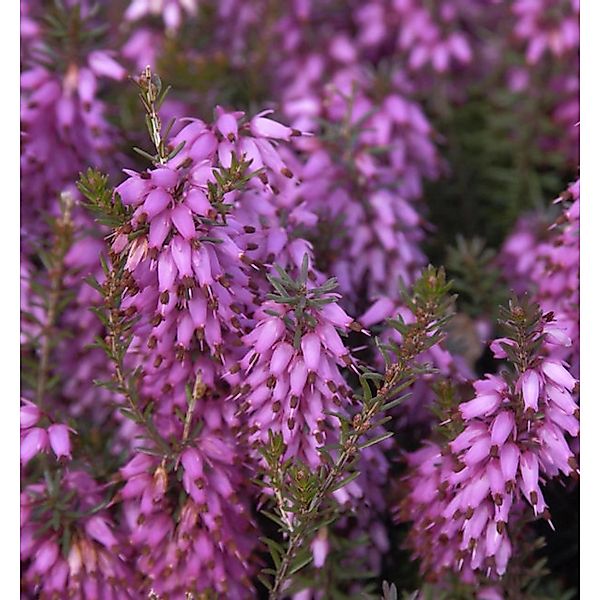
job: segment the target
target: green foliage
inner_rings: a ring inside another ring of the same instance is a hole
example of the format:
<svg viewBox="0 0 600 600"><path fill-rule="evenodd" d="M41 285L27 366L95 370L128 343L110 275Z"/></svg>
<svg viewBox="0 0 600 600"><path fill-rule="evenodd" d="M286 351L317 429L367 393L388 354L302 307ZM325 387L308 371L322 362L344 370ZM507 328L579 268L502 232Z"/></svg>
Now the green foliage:
<svg viewBox="0 0 600 600"><path fill-rule="evenodd" d="M469 315L473 317L484 316L493 320L497 311L497 307L506 301L506 285L496 264L496 254L494 250L485 246L484 239L477 237L469 240L458 234L454 246L448 247L445 264L453 279L453 288L458 294L460 308Z"/></svg>
<svg viewBox="0 0 600 600"><path fill-rule="evenodd" d="M101 8L101 3L96 3L82 10L83 4L79 2L67 3L62 0L53 0L44 12L40 21L43 42L35 50L35 60L53 71L64 72L80 63L80 57L85 55L106 33L108 25L96 23L97 17Z"/></svg>
<svg viewBox="0 0 600 600"><path fill-rule="evenodd" d="M518 300L514 297L510 299L507 307L500 307L500 317L499 322L504 332L505 337L514 342L513 344L501 342L502 349L506 352L508 360L514 366L514 371L507 373L507 378L511 381L527 370L539 356L539 352L545 337L542 331L544 322L551 321L554 317L552 313L543 314L539 306L532 302L526 294L522 299Z"/></svg>
<svg viewBox="0 0 600 600"><path fill-rule="evenodd" d="M337 282L335 278L330 278L319 286L309 287L309 278L314 275L309 269L309 256L305 253L298 277L293 278L283 269L279 265L275 265L278 276L268 274L267 278L274 291L266 295L268 299L280 304L292 307L294 311L291 315L287 313L282 315L277 311L268 309L267 313L277 317L282 317L287 327L294 332L294 346L299 349L301 337L305 332L314 329L317 325L317 320L311 311L317 310L321 307L338 299L340 295L333 293L337 287Z"/></svg>
<svg viewBox="0 0 600 600"><path fill-rule="evenodd" d="M427 183L425 192L430 220L436 227L436 232L427 242L426 254L434 261L442 261L446 247L451 245L459 234L466 238L481 237L489 247L498 248L518 217L525 211L544 206L572 175L571 167L560 154L541 150L539 139L548 123L546 99L535 94L527 95L502 91L490 96L490 90L507 90L504 84L492 81L485 81L471 86L467 91L467 100L462 104L451 103L442 109L432 105L431 113L435 128L444 133L442 152L448 164L447 175L434 182Z"/></svg>
<svg viewBox="0 0 600 600"><path fill-rule="evenodd" d="M460 419L455 419L457 407L463 400L459 395L455 385L450 380L442 380L433 385L436 398L431 407L431 410L437 419L438 423L434 428L433 435L438 435L447 442L455 438L461 433L464 428L464 422Z"/></svg>
<svg viewBox="0 0 600 600"><path fill-rule="evenodd" d="M413 314L416 319L415 323L405 324L400 314L395 319L388 319L387 324L402 335L403 340L401 346L393 341L377 344L378 348L382 354L387 368L393 368L393 361L408 355L413 357L441 342L445 335L445 329L453 316L452 308L456 297L448 295L453 283L447 282L444 267L437 269L429 265L413 285L411 294L401 284L401 293L404 304Z"/></svg>
<svg viewBox="0 0 600 600"><path fill-rule="evenodd" d="M115 229L124 225L130 219L131 211L123 205L118 194L115 194L113 189L109 184L109 180L108 176L95 169L89 168L86 172L80 174L77 184L79 191L83 194L87 201L83 203L84 207L88 210L97 222L112 229Z"/></svg>

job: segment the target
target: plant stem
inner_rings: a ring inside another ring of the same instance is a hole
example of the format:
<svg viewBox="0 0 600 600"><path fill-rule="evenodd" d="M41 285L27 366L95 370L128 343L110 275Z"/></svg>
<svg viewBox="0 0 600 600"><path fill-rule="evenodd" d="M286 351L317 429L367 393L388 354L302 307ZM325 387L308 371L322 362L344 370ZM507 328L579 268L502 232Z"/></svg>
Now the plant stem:
<svg viewBox="0 0 600 600"><path fill-rule="evenodd" d="M50 366L50 355L53 344L52 335L59 313L59 305L63 289L63 281L66 269L64 262L65 257L71 245L73 232L73 223L71 218L72 198L70 194L66 193L61 196L61 205L62 215L55 222L54 242L51 250L50 259L52 263L49 270L50 284L46 314L46 320L42 332L42 340L39 365L36 383L36 404L41 408L43 407Z"/></svg>
<svg viewBox="0 0 600 600"><path fill-rule="evenodd" d="M132 390L124 363L123 357L125 348L122 339L122 318L120 308L120 299L122 291L122 282L113 267L109 274L106 284L106 301L110 307L108 313L108 344L109 354L114 366L114 372L119 390L128 403L137 424L143 426L148 436L167 457L171 453L171 449L156 429L150 416L146 416L139 407L137 401L137 391Z"/></svg>
<svg viewBox="0 0 600 600"><path fill-rule="evenodd" d="M198 400L202 398L206 392L207 387L203 382L200 370L196 375L194 386L189 402L185 418L184 425L180 447L182 452L184 450L189 438L193 416ZM179 464L181 454L179 454L176 460L174 469L176 470Z"/></svg>
<svg viewBox="0 0 600 600"><path fill-rule="evenodd" d="M385 384L379 391L373 402L369 407L365 407L355 418L358 427L346 440L342 451L323 483L318 489L305 510L300 513L300 526L294 532L294 525L285 519L285 515L282 509L283 503L279 486L274 486L281 516L292 534L289 540L286 551L275 576L273 587L269 596L269 600L278 600L282 587L286 582L292 561L304 543L306 530L311 524L326 497L334 488L339 478L344 472L346 467L358 454L360 440L370 429L372 420L381 409L390 393L390 388ZM407 366L396 373L395 381L402 377L401 373L408 371ZM400 365L396 364L396 371Z"/></svg>
<svg viewBox="0 0 600 600"><path fill-rule="evenodd" d="M297 551L301 546L303 541L303 535L299 532L291 537L288 544L285 555L283 556L275 577L273 587L269 595L269 600L279 600L283 586L288 578L288 573L293 559Z"/></svg>
<svg viewBox="0 0 600 600"><path fill-rule="evenodd" d="M159 106L165 96L162 94L162 84L159 78L151 72L150 67L146 67L139 77L138 84L140 91L140 98L146 112L146 124L151 140L155 147L157 153L154 160L161 165L165 164L168 159L168 154L162 135L162 124L158 112L157 105Z"/></svg>

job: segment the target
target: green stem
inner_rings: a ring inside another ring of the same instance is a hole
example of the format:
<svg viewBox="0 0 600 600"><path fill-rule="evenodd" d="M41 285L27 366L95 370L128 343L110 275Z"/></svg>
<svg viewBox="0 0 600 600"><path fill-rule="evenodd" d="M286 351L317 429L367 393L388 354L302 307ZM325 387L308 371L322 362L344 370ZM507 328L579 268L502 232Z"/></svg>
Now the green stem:
<svg viewBox="0 0 600 600"><path fill-rule="evenodd" d="M61 199L62 216L55 221L54 241L50 258L52 264L49 271L50 287L47 304L46 321L42 330L42 340L40 354L40 360L37 375L35 396L37 405L42 408L44 404L50 366L50 357L53 344L52 333L56 325L59 313L59 306L63 290L63 281L66 270L64 259L72 243L73 225L71 217L72 198L67 194L62 194Z"/></svg>
<svg viewBox="0 0 600 600"><path fill-rule="evenodd" d="M110 305L108 316L108 332L110 357L113 363L115 376L119 390L128 403L137 423L144 427L148 436L167 457L171 453L171 449L156 429L150 416L146 416L139 407L137 401L137 392L132 393L123 359L123 347L120 308L121 285L113 267L108 280L107 299Z"/></svg>

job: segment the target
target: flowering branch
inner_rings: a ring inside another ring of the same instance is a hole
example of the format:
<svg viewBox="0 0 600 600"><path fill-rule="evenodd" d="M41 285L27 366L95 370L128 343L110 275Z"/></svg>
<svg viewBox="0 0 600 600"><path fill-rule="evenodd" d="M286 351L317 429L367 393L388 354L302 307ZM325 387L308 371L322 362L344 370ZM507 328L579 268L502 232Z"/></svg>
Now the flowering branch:
<svg viewBox="0 0 600 600"><path fill-rule="evenodd" d="M537 304L525 298L520 302L511 299L507 308L501 309L501 321L507 336L494 341L490 346L496 358L507 359L508 367L496 375L488 375L474 383L474 397L451 410L451 416L440 425L450 429L443 443L431 440L407 458L410 468L406 478L408 489L399 506L398 517L402 520L414 522L409 542L415 555L420 558L423 572L438 574L448 569L459 573L464 569L504 577L509 567L513 548L517 546L516 531L520 521L542 517L553 528L550 513L542 491L542 485L562 475L576 479L579 475L577 459L569 444L569 438L579 435L578 407L574 398L577 382L567 369L567 365L552 355L572 343L549 312L544 313ZM444 563L440 564L438 550L442 544L447 555ZM526 504L530 505L533 514L526 510ZM454 472L460 474L452 481Z"/></svg>
<svg viewBox="0 0 600 600"><path fill-rule="evenodd" d="M128 402L129 408L121 407L120 411L139 425L144 428L148 438L154 442L155 449L143 449L151 453L163 456L171 454L171 448L156 429L151 416L152 408L152 402L142 409L139 396L138 387L139 371L128 372L123 362L131 340L130 333L134 321L126 316L120 309L120 302L127 285L122 285L125 274L123 268L124 260L111 258L111 264L105 271L107 278L103 286L106 315L107 336L101 344L113 364L116 383L115 391L121 394Z"/></svg>
<svg viewBox="0 0 600 600"><path fill-rule="evenodd" d="M414 359L425 350L442 340L444 327L449 319L452 299L447 297L448 287L443 269L437 271L430 266L415 285L411 296L406 297L407 304L415 316L415 322L407 325L399 318L389 323L403 335L403 342L399 345L393 342L381 347L387 366L385 375L364 371L360 376L362 391L362 409L350 419L341 413L335 413L341 424L339 444L321 449L324 464L313 474L306 465L291 460L283 461L285 446L281 435L270 433L269 443L261 449L267 465L264 483L274 491L277 515L264 512L280 526L280 531L287 540L286 549L272 540L265 540L274 562L274 569L265 569L264 574L272 576L272 582L262 576L261 580L268 589L270 600L281 598L291 576L310 562L311 556L306 544L317 530L335 520L335 504L330 502L331 494L359 476L359 471L355 468L361 451L392 436L392 432L370 435L388 421L390 417L378 417L407 398L404 392L421 373L431 371L426 367L414 364Z"/></svg>

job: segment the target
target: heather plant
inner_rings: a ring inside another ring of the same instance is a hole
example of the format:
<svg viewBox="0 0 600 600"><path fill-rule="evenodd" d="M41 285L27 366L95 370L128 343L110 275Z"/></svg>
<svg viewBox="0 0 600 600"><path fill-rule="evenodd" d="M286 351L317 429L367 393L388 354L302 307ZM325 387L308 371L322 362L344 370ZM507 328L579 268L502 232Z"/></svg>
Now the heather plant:
<svg viewBox="0 0 600 600"><path fill-rule="evenodd" d="M579 432L579 158L578 1L272 0L29 0L21 2L21 377L20 416L21 594L23 598L274 599L557 600L577 595Z"/></svg>
<svg viewBox="0 0 600 600"><path fill-rule="evenodd" d="M407 480L409 492L401 501L398 516L403 519L416 520L418 524L412 531L409 543L421 559L422 568L440 576L445 569L457 572L468 582L480 570L493 579L505 574L513 548L514 521L524 518L532 509L534 518L543 518L553 527L540 484L558 476L577 477L579 473L575 456L567 441L579 434L578 407L573 397L576 381L565 367L565 363L554 358L554 347L569 345L571 341L556 324L552 313L543 313L535 304L511 302L501 315L506 337L495 341L491 345L496 357L507 359L510 369L475 382L473 399L449 408L448 417L439 428L446 438L442 444L433 440L409 457L410 473Z"/></svg>
<svg viewBox="0 0 600 600"><path fill-rule="evenodd" d="M292 459L287 456L289 444L281 434L270 433L268 441L261 451L266 463L264 484L271 488L275 501L275 514L265 513L277 523L284 538L284 546L272 540L267 541L275 568L262 572L273 577L272 582L265 578L261 579L269 590L269 598L279 598L288 585L288 578L312 560L318 565L323 562L327 550L321 531L337 519L336 492L343 490L360 475L359 458L360 452L388 439L393 433L382 428L390 419L385 413L406 399L406 391L416 378L426 372L429 367L415 363L415 359L423 352L440 342L443 332L443 327L450 317L449 312L448 286L443 272L428 268L414 285L413 296L406 300L416 320L407 325L401 317L390 323L404 334L400 345L392 341L380 346L387 366L382 375L365 369L360 374L361 395L357 409L352 413L336 411L330 412L340 423L339 441L321 447L322 464L315 467L294 453Z"/></svg>

